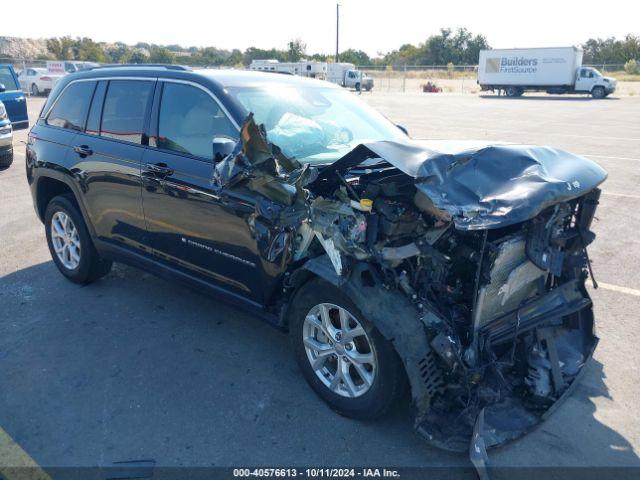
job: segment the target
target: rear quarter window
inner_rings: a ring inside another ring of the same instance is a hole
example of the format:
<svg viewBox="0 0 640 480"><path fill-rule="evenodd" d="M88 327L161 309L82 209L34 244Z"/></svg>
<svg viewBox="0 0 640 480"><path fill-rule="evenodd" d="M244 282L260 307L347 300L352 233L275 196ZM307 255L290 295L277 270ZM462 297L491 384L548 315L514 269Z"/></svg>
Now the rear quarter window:
<svg viewBox="0 0 640 480"><path fill-rule="evenodd" d="M96 82L90 81L88 82L76 82L69 85L61 94L53 106L46 119L46 124L67 129L81 131L83 130L87 114L92 98Z"/></svg>
<svg viewBox="0 0 640 480"><path fill-rule="evenodd" d="M154 82L142 80L114 80L109 82L104 102L100 135L106 137L138 144L142 144L143 133L147 112L153 92Z"/></svg>

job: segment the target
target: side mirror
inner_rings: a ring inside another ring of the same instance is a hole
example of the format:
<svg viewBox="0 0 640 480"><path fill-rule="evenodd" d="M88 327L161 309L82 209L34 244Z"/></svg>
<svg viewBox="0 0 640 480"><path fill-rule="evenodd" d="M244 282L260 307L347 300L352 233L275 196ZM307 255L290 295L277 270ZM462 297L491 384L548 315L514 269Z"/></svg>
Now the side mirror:
<svg viewBox="0 0 640 480"><path fill-rule="evenodd" d="M408 137L409 135L408 131L403 125L397 124L396 124L396 127L406 134Z"/></svg>
<svg viewBox="0 0 640 480"><path fill-rule="evenodd" d="M4 84L0 83L0 93L5 92L6 90L6 86Z"/></svg>
<svg viewBox="0 0 640 480"><path fill-rule="evenodd" d="M228 137L213 137L213 159L215 163L220 161L233 152L237 142L232 139Z"/></svg>

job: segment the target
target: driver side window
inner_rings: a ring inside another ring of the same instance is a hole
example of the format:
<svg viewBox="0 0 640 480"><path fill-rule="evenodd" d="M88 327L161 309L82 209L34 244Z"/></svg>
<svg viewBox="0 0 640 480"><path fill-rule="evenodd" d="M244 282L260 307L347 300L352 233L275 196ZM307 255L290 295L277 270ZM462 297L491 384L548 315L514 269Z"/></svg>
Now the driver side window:
<svg viewBox="0 0 640 480"><path fill-rule="evenodd" d="M237 130L218 105L208 93L191 85L166 82L163 89L159 113L157 148L202 158L208 161L212 161L212 141L215 136L226 136L234 139L238 137Z"/></svg>

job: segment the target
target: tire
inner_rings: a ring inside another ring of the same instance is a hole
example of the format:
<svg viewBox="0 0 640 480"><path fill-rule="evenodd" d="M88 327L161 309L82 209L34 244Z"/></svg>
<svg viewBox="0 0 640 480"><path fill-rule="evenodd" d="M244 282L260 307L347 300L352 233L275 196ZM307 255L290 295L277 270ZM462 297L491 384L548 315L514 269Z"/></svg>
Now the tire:
<svg viewBox="0 0 640 480"><path fill-rule="evenodd" d="M34 82L31 86L31 92L32 96L39 96L40 94L40 92L38 87Z"/></svg>
<svg viewBox="0 0 640 480"><path fill-rule="evenodd" d="M507 97L514 98L521 96L523 92L518 87L510 86L506 88L505 93Z"/></svg>
<svg viewBox="0 0 640 480"><path fill-rule="evenodd" d="M305 378L314 391L335 411L344 416L361 420L369 420L381 417L394 405L398 403L405 390L407 382L403 366L391 343L382 336L371 322L364 317L353 302L341 291L331 284L319 278L315 278L304 285L294 296L288 314L290 340L295 357ZM330 304L329 316L340 325L338 312L340 308L352 316L350 320L353 330L345 329L338 331L347 332L340 343L337 334L333 339L335 353L326 356L321 368L313 369L305 339L329 338L318 330L317 337L308 337L309 329L313 329L314 322L309 322L306 317L319 319L320 315L316 317L312 313L318 306ZM337 383L337 390L332 389L326 382L333 384L330 371L334 370L333 380L338 370L338 365L345 365L354 386L359 378L363 382L354 387L360 390L354 395L348 391L347 382L340 379ZM369 386L357 372L356 367L369 369L367 377L371 377ZM375 363L368 366L354 360L356 358L366 358L360 355L368 355ZM349 343L348 336L359 326L364 335L355 336ZM341 360L347 356L346 362Z"/></svg>
<svg viewBox="0 0 640 480"><path fill-rule="evenodd" d="M361 86L359 82L358 81L355 85L355 90L359 92L361 90Z"/></svg>
<svg viewBox="0 0 640 480"><path fill-rule="evenodd" d="M591 94L594 99L600 99L605 98L606 94L604 87L599 86L595 86L592 90Z"/></svg>
<svg viewBox="0 0 640 480"><path fill-rule="evenodd" d="M12 149L2 152L0 152L0 170L4 170L8 168L12 165L14 157L13 153L13 149L11 148Z"/></svg>
<svg viewBox="0 0 640 480"><path fill-rule="evenodd" d="M80 284L88 284L106 275L111 270L112 262L101 258L97 252L94 246L82 216L72 194L65 194L53 198L47 206L45 213L45 228L48 246L53 260L60 272L72 282ZM69 235L72 231L74 234L69 236L68 241L62 240L60 233L67 233L67 229L59 230L51 226L55 219L59 228L61 226L61 222L65 217L70 220L71 224L67 223ZM63 249L62 259L56 251L56 244L59 248L61 243L66 245ZM73 247L77 255L69 253ZM54 234L52 229L59 233Z"/></svg>

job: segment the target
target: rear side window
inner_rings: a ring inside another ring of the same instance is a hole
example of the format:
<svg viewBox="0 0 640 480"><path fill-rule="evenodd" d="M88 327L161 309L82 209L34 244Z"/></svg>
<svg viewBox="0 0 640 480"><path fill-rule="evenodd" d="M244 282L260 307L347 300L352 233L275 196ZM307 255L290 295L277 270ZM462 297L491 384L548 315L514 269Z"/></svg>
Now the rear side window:
<svg viewBox="0 0 640 480"><path fill-rule="evenodd" d="M46 124L68 129L81 131L83 130L85 121L96 83L91 81L89 82L76 82L69 85L62 93L55 103L46 120Z"/></svg>
<svg viewBox="0 0 640 480"><path fill-rule="evenodd" d="M0 67L0 84L3 84L7 90L18 90L18 86L9 68L10 67Z"/></svg>
<svg viewBox="0 0 640 480"><path fill-rule="evenodd" d="M212 157L212 140L216 136L238 137L238 132L219 106L207 92L190 85L171 83L165 83L163 90L159 115L157 147L164 149L196 156L211 161Z"/></svg>
<svg viewBox="0 0 640 480"><path fill-rule="evenodd" d="M124 80L110 81L104 103L100 135L106 137L138 144L142 143L145 118L153 91L154 81Z"/></svg>

